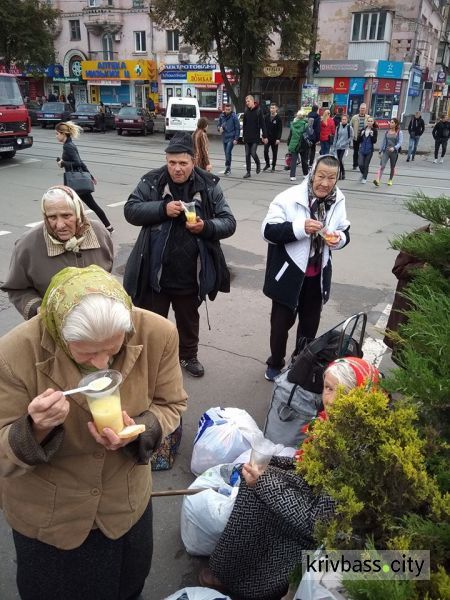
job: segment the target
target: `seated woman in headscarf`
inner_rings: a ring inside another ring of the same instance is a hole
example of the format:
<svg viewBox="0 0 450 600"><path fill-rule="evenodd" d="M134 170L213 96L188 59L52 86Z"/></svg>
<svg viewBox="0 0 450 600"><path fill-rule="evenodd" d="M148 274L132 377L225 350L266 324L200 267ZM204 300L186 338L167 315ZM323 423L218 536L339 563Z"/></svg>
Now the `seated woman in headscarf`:
<svg viewBox="0 0 450 600"><path fill-rule="evenodd" d="M303 478L295 472L296 459L273 457L269 466L264 472L248 464L243 465L241 482L234 507L223 533L209 561L209 569L202 569L199 578L200 584L238 597L242 600L280 600L288 590L290 573L301 563L302 551L315 549L313 534L317 522L330 520L335 510L335 500L324 494L316 495ZM325 408L333 402L339 385L346 389L378 382L378 371L366 361L352 357L337 360L329 366L336 365L325 376L323 399Z"/></svg>
<svg viewBox="0 0 450 600"><path fill-rule="evenodd" d="M42 197L41 206L44 222L34 227L16 242L11 259L9 273L1 289L7 292L10 300L22 316L27 320L36 315L41 304L43 297L52 277L62 269L69 266L85 267L95 263L109 272L112 270L114 255L113 246L110 234L100 222L89 220L85 215L82 201L74 190L61 184L50 188Z"/></svg>
<svg viewBox="0 0 450 600"><path fill-rule="evenodd" d="M139 596L150 569L153 545L151 504L152 478L149 459L163 437L176 429L186 405L178 354L178 333L174 324L154 313L132 307L131 300L117 280L98 266L93 265L84 269L66 268L53 278L43 300L39 315L18 326L0 339L0 476L4 517L12 529L17 556L17 584L21 600L130 600ZM65 397L61 390L76 389L83 375L106 367L119 371L123 379L120 390L124 426L144 424L146 432L123 439L108 427L96 431L85 395L77 392Z"/></svg>

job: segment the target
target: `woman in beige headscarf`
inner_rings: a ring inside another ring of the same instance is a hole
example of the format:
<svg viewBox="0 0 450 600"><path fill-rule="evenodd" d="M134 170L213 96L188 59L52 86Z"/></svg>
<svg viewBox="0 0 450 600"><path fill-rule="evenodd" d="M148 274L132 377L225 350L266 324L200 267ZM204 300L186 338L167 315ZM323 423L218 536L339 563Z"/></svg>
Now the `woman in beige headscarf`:
<svg viewBox="0 0 450 600"><path fill-rule="evenodd" d="M44 221L33 228L16 242L11 260L9 273L1 289L7 292L10 300L26 320L36 315L40 306L45 292L53 275L68 266L85 267L95 263L111 273L114 255L111 236L99 221L89 221L84 212L83 203L75 191L68 187L61 185L51 187L42 197L41 206Z"/></svg>

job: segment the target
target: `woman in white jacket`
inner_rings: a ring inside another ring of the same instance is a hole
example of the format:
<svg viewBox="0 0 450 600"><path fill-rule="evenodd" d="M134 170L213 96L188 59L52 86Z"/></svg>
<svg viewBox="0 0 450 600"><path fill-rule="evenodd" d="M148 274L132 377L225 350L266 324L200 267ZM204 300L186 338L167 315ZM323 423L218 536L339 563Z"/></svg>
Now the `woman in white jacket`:
<svg viewBox="0 0 450 600"><path fill-rule="evenodd" d="M315 337L319 327L322 305L328 301L331 283L331 250L341 249L349 243L350 222L347 220L344 195L336 186L340 168L337 158L331 154L318 157L307 179L298 186L291 187L274 198L262 225L262 233L265 240L269 242L265 279L263 291L272 301L270 343L271 355L267 361L266 379L272 381L281 371L284 365L289 330L294 324L298 313L299 318L296 350Z"/></svg>

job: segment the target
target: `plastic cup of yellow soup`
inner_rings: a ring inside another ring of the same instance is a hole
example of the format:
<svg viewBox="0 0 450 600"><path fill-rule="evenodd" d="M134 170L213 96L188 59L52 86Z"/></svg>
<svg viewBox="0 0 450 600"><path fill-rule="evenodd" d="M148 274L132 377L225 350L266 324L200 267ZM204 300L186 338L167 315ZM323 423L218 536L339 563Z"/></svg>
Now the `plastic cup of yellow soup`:
<svg viewBox="0 0 450 600"><path fill-rule="evenodd" d="M122 377L121 373L115 370L108 369L97 371L86 376L80 381L79 387L89 385L91 389L85 394L94 422L99 433L102 434L104 428L110 428L117 434L124 429L121 404L120 392L119 387L122 381ZM99 384L100 391L91 391L95 386L96 380ZM112 381L105 387L106 378L108 378Z"/></svg>

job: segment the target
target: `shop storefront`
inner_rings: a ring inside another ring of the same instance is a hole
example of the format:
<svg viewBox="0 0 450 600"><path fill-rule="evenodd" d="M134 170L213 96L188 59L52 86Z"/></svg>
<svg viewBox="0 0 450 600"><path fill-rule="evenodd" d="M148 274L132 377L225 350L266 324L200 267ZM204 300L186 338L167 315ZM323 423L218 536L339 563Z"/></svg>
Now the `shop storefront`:
<svg viewBox="0 0 450 600"><path fill-rule="evenodd" d="M319 94L318 101L320 113L326 108L331 109L334 114L342 107L344 113L351 114L358 113L359 105L365 101L366 87L366 77L365 79L366 67L365 62L360 60L322 60L320 67L320 73L314 77L315 84L319 86Z"/></svg>
<svg viewBox="0 0 450 600"><path fill-rule="evenodd" d="M18 69L14 64L9 67L9 73L16 76L23 98L28 98L31 100L36 100L44 95L44 74L42 69L36 72L29 70L30 71ZM4 64L0 63L0 73L5 73L6 69Z"/></svg>
<svg viewBox="0 0 450 600"><path fill-rule="evenodd" d="M284 126L288 126L300 108L301 104L301 89L306 80L306 61L295 61L285 60L266 64L256 74L251 93L264 107L268 107L272 101L279 106L279 113L282 118Z"/></svg>
<svg viewBox="0 0 450 600"><path fill-rule="evenodd" d="M82 79L87 82L88 90L88 101L95 103L100 101L110 105L130 104L139 107L145 106L148 96L155 87L157 74L155 61L140 59L142 60L96 61L82 61L81 65L82 71Z"/></svg>
<svg viewBox="0 0 450 600"><path fill-rule="evenodd" d="M209 118L213 118L221 112L224 99L224 95L223 90L224 86L220 72L216 68L216 64L170 64L160 65L161 94L159 100L160 104L165 108L170 97L195 97L198 101L202 116Z"/></svg>
<svg viewBox="0 0 450 600"><path fill-rule="evenodd" d="M387 128L390 120L394 118L400 119L400 105L402 89L403 62L385 61L379 60L376 74L378 76L372 80L372 95L370 105L370 113L376 120L381 129Z"/></svg>

